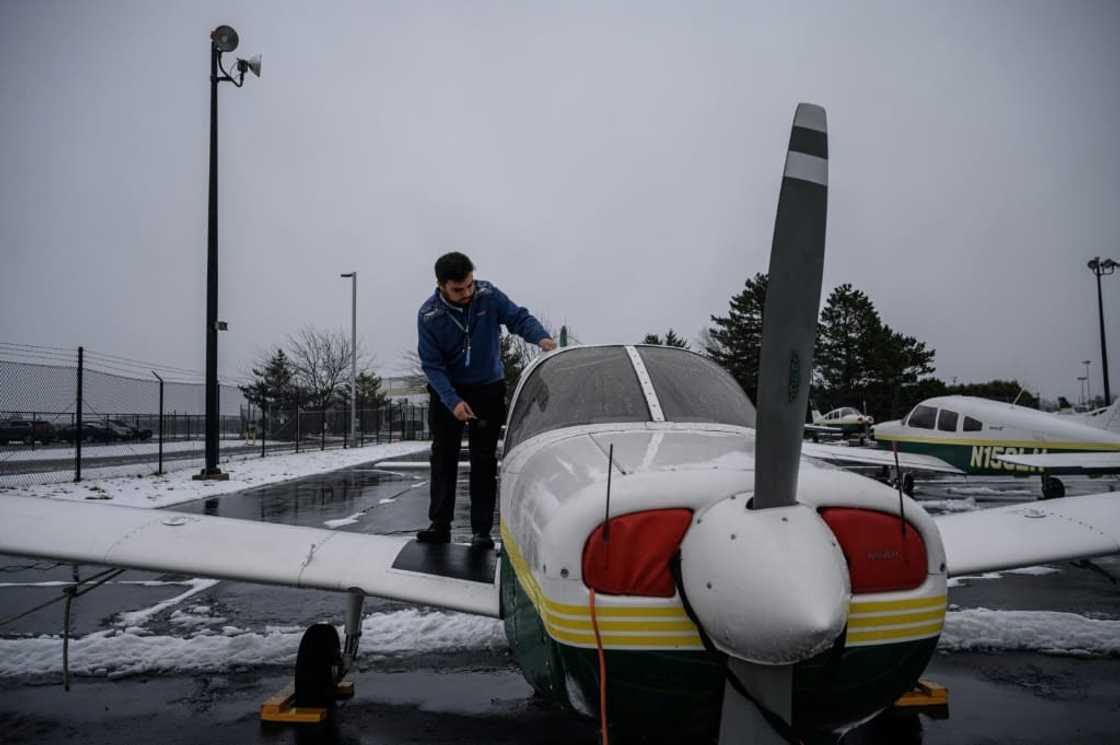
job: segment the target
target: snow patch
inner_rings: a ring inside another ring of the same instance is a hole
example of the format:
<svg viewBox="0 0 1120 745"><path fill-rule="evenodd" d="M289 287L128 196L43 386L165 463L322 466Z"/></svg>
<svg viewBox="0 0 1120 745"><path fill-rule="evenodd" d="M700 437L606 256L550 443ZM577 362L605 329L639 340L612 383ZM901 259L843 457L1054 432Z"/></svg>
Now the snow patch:
<svg viewBox="0 0 1120 745"><path fill-rule="evenodd" d="M91 495L108 498L115 505L149 508L159 508L264 485L327 472L387 458L419 453L430 449L430 443L410 441L355 448L289 454L244 460L229 464L226 469L230 475L229 481L193 481L194 470L188 469L147 477L105 475L93 478L93 474L83 469L85 480L79 484L65 483L3 486L2 492L8 494L65 500L84 501Z"/></svg>
<svg viewBox="0 0 1120 745"><path fill-rule="evenodd" d="M185 637L157 635L136 627L95 632L70 641L70 670L77 675L120 677L125 675L166 672L218 672L239 667L294 664L303 629L291 627L266 627L262 633L226 625L217 635L208 629ZM365 616L362 625L362 657L368 659L392 655L396 656L469 650L501 650L507 646L500 620L457 613L408 609ZM61 674L61 638L53 635L32 638L0 639L0 677Z"/></svg>
<svg viewBox="0 0 1120 745"><path fill-rule="evenodd" d="M1095 657L1120 655L1120 620L1091 618L1073 613L1054 611L1014 611L978 608L949 612L938 646L939 650L950 652L991 651L1029 651L1062 656Z"/></svg>

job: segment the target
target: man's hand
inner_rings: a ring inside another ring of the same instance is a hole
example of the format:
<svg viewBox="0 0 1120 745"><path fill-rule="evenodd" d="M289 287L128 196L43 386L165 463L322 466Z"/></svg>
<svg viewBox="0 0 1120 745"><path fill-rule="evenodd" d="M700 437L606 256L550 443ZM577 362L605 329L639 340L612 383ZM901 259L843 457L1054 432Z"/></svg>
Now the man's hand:
<svg viewBox="0 0 1120 745"><path fill-rule="evenodd" d="M548 352L555 350L557 346L556 342L551 338L546 338L537 343L538 345L543 351Z"/></svg>
<svg viewBox="0 0 1120 745"><path fill-rule="evenodd" d="M476 416L471 408L465 401L461 401L454 409L452 412L456 419L462 422L466 422L477 417Z"/></svg>

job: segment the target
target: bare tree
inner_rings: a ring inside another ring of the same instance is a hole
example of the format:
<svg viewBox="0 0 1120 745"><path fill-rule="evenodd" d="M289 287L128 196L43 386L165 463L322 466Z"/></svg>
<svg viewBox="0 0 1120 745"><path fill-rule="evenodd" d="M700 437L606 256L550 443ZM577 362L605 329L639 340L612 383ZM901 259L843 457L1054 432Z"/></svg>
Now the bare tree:
<svg viewBox="0 0 1120 745"><path fill-rule="evenodd" d="M296 335L288 337L289 352L295 372L296 383L303 392L310 407L324 410L337 400L344 388L348 387L351 363L351 344L349 335L340 330L328 331L309 326L300 330ZM357 364L359 372L365 373L372 365L372 359L366 354L359 340L357 352Z"/></svg>

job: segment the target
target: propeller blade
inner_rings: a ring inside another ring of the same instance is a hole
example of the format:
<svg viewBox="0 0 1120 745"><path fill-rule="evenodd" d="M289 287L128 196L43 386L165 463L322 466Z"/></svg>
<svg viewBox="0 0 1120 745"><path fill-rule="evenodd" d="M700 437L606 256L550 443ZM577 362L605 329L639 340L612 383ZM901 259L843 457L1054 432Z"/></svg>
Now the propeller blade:
<svg viewBox="0 0 1120 745"><path fill-rule="evenodd" d="M758 391L754 509L792 505L796 500L798 470L817 325L823 267L827 205L827 126L824 108L803 102L796 108L776 216L764 312Z"/></svg>
<svg viewBox="0 0 1120 745"><path fill-rule="evenodd" d="M728 662L728 679L725 684L718 741L719 745L741 745L746 742L755 745L787 745L795 741L789 723L792 716L792 692L793 666L761 666L730 658Z"/></svg>

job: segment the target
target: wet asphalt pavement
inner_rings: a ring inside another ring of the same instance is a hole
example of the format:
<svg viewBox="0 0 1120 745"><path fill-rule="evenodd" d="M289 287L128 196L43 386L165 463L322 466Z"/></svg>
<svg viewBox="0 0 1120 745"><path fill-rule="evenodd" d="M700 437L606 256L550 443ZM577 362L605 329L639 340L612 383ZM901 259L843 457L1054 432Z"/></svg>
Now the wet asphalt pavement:
<svg viewBox="0 0 1120 745"><path fill-rule="evenodd" d="M481 648L463 652L416 652L404 655L367 655L354 674L356 698L342 703L331 724L308 728L262 725L257 713L260 703L288 684L290 671L278 665L237 665L221 672L144 674L115 678L76 676L68 693L62 691L59 675L0 679L0 742L43 744L151 742L172 743L566 743L597 743L596 726L535 697L504 648ZM1058 656L1028 652L936 654L925 676L950 688L950 717L942 720L915 715L882 718L849 734L845 743L1103 743L1120 741L1120 660L1116 658ZM326 520L355 519L340 530L408 534L427 524L427 473L391 474L368 465L179 506L175 510L321 527ZM1063 565L1059 574L1005 576L1000 580L970 582L950 590L950 602L964 608L1068 611L1120 619L1120 586L1100 572ZM339 594L221 582L184 602L206 605L239 627L303 626L326 619L342 620L344 598ZM75 605L74 634L79 637L111 625L115 612L146 608L183 593L183 585L113 584L82 597ZM0 556L1 582L22 583L69 579L71 570ZM10 616L52 597L56 587L0 587L0 616ZM3 629L4 637L60 633L62 609L56 604ZM461 483L454 540L469 540L466 486ZM154 634L184 633L166 620L170 608L148 622ZM407 608L402 604L366 599L365 614ZM919 497L943 498L949 482L922 485ZM1101 490L1100 482L1070 483L1070 494ZM127 572L120 580L167 580L152 574ZM1035 487L1025 479L1007 487L1014 492Z"/></svg>

